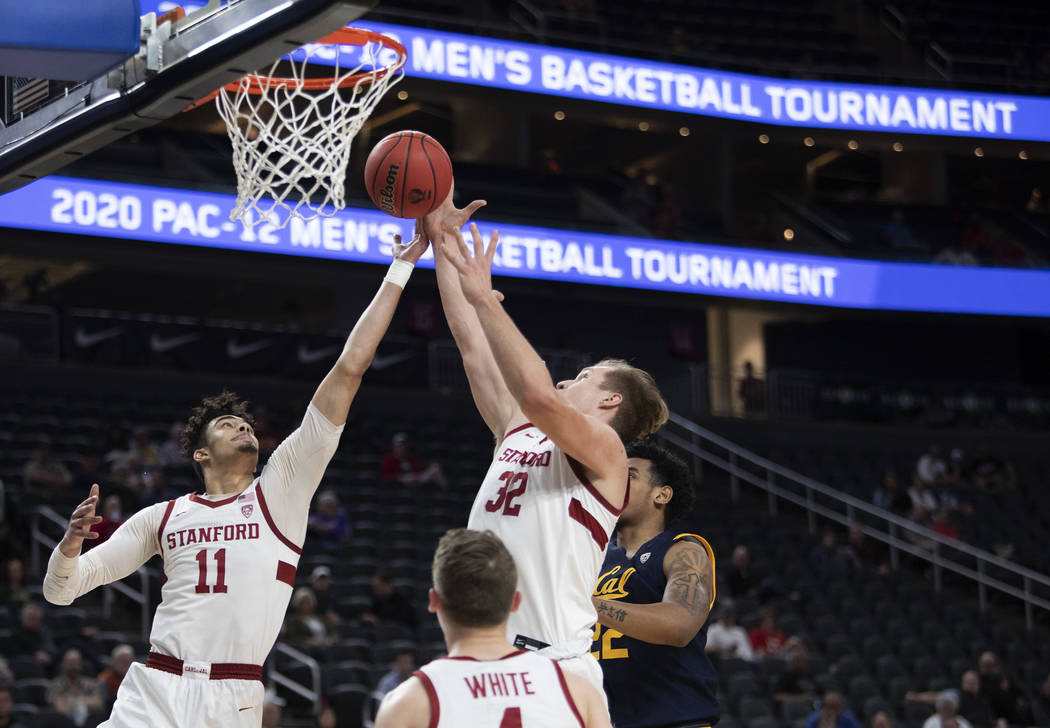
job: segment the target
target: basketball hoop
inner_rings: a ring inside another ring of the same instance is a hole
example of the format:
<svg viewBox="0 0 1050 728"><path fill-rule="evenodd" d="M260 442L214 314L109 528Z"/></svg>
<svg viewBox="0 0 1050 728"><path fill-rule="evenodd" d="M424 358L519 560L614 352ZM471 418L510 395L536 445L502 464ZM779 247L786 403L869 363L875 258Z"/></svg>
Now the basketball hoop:
<svg viewBox="0 0 1050 728"><path fill-rule="evenodd" d="M238 180L237 202L229 217L249 227L261 221L283 229L294 216L308 221L319 216L331 216L345 207L344 187L352 140L387 90L402 78L407 52L398 41L375 32L345 27L316 43L305 46L273 64L267 74L249 74L215 92L217 108L226 124L233 149L233 162ZM307 79L306 70L312 59L335 53L335 76ZM341 46L360 46L360 62L350 70L340 66ZM285 61L291 66L291 76L277 77L278 66ZM193 106L206 102L209 96Z"/></svg>

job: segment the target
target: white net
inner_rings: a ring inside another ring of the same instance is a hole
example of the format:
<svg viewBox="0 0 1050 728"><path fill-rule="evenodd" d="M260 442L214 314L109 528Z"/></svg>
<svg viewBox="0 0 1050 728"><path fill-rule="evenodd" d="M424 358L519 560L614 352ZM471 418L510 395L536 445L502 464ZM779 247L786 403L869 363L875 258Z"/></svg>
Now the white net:
<svg viewBox="0 0 1050 728"><path fill-rule="evenodd" d="M238 181L237 202L229 217L249 227L261 222L283 229L294 216L307 220L332 215L345 207L345 180L352 141L385 92L403 77L404 54L375 42L343 48L319 43L306 45L289 58L277 60L266 74L244 76L236 85L223 88L216 97L217 109L226 123L233 150L233 162ZM329 61L335 56L334 78L307 78L305 73L312 58ZM352 68L342 68L337 64L346 56L358 60ZM277 79L278 71L288 76Z"/></svg>

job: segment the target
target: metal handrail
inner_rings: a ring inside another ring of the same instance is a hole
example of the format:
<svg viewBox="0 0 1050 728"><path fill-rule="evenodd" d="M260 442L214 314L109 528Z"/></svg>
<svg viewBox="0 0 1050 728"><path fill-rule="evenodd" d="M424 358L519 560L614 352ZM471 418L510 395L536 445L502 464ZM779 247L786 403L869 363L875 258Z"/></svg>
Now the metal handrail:
<svg viewBox="0 0 1050 728"><path fill-rule="evenodd" d="M321 679L321 670L319 662L307 654L283 642L277 642L274 646L274 652L280 652L296 661L306 665L311 671L312 689L305 686L288 677L277 669L274 662L271 662L268 675L271 682L284 687L311 702L313 707L313 715L320 714L322 700Z"/></svg>
<svg viewBox="0 0 1050 728"><path fill-rule="evenodd" d="M139 578L139 585L137 589L121 581L112 582L103 586L103 614L107 619L111 617L115 591L140 604L140 637L143 641L148 639L151 625L150 582L149 570L144 566L140 566L135 573ZM48 522L65 531L69 521L49 506L39 506L34 510L31 531L31 566L35 574L41 574L41 546L51 552L58 546L58 541L45 533L41 526L43 522Z"/></svg>
<svg viewBox="0 0 1050 728"><path fill-rule="evenodd" d="M858 524L865 534L890 546L892 563L896 567L901 551L929 562L934 566L935 589L940 590L942 569L978 582L980 609L985 610L988 587L1024 602L1027 628L1032 629L1034 623L1033 606L1050 612L1050 601L1032 593L1033 586L1046 587L1050 592L1050 577L992 553L957 540L945 537L935 531L860 499L832 488L748 450L672 412L668 422L688 432L689 437L683 437L669 430L662 431L662 437L692 455L729 473L733 499L739 498L739 482L742 481L768 492L771 512L775 513L778 497L807 510L810 532L816 532L816 517L820 516L847 525ZM986 574L987 566L994 566L1022 579L1022 588ZM945 551L964 554L975 559L976 569L946 558ZM884 531L855 521L860 512L888 525ZM814 493L845 506L845 513L814 502ZM700 444L705 441L727 452L729 457L721 457L704 449ZM777 484L776 478L802 486L806 491L801 494ZM930 545L929 549L897 536L901 532L913 535ZM765 471L763 477L741 467L739 461L746 461Z"/></svg>

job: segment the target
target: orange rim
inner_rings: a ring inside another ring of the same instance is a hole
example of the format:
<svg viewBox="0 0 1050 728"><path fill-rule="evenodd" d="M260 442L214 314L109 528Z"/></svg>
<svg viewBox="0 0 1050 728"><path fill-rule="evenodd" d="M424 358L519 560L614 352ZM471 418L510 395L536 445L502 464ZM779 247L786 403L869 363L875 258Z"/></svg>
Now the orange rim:
<svg viewBox="0 0 1050 728"><path fill-rule="evenodd" d="M344 27L321 39L318 43L330 45L353 45L362 46L371 41L398 53L398 60L386 68L354 74L341 79L338 85L342 88L353 86L365 81L370 83L402 68L407 58L407 51L401 43L387 36L373 31ZM314 91L322 91L331 88L337 76L302 79L282 77L272 77L255 74L248 74L242 78L229 83L189 106L183 111L189 111L215 98L223 88L232 92L240 91L242 80L247 79L248 83L244 90L253 94L261 94L270 89L286 86L293 86L300 89Z"/></svg>

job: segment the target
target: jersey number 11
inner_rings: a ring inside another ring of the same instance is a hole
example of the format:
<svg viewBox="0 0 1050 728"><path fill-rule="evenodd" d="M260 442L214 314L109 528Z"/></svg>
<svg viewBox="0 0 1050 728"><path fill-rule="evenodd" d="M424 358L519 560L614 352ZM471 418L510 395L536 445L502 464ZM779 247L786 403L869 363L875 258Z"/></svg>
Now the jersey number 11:
<svg viewBox="0 0 1050 728"><path fill-rule="evenodd" d="M222 548L214 553L217 569L217 577L214 586L208 585L208 549L202 549L195 557L199 567L198 582L195 590L197 594L214 593L227 593L227 586L225 582L226 560L226 549Z"/></svg>

